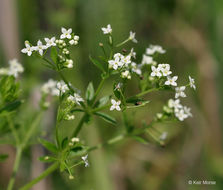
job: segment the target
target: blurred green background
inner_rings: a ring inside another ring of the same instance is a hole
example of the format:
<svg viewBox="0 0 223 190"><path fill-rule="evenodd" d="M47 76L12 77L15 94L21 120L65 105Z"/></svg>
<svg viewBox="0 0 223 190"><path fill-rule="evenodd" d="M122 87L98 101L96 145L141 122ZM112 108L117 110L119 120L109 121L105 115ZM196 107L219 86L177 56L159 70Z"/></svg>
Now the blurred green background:
<svg viewBox="0 0 223 190"><path fill-rule="evenodd" d="M74 173L75 179L71 181L66 174L55 173L32 189L37 190L58 190L62 189L97 190L192 190L200 189L212 190L223 190L223 156L222 152L223 98L223 1L217 0L100 0L0 0L0 67L5 66L9 59L16 57L25 66L25 72L21 78L23 91L22 95L23 99L29 98L23 108L27 114L22 119L31 120L33 116L33 110L37 109L38 92L40 85L50 78L58 79L55 74L41 65L41 60L21 55L20 51L26 39L34 43L39 39L60 35L60 27L72 28L75 33L80 36L80 44L72 49L73 58L75 65L73 70L65 73L74 86L83 91L91 79L96 87L100 79L100 72L89 62L88 54L95 56L102 54L98 44L106 39L99 28L111 24L116 42L120 42L128 36L130 30L135 31L138 44L130 44L125 47L129 49L134 45L138 56L136 61L141 62L141 56L149 44L158 44L164 47L168 52L159 59L170 64L174 73L180 76L179 83L186 83L188 74L196 79L197 92L187 91L188 97L184 101L192 110L194 117L187 120L183 123L170 123L156 127L169 132L168 141L165 148L155 144L151 145L144 145L132 140L124 141L120 144L90 153L89 157L91 168L78 167ZM35 144L35 138L32 148L26 151L22 161L16 183L17 187L23 184L31 177L37 176L46 166L38 162L37 157L47 154L43 148ZM100 120L96 120L90 126L84 127L80 137L88 144L96 144L109 138L123 130L120 117L118 120L120 125L114 127ZM161 110L163 103L174 94L163 94L155 93L147 97L152 100L149 106L129 113L135 126L140 126L142 120L150 121L155 114ZM0 189L4 189L11 173L14 151L10 146L1 146L1 151L7 151L11 156L7 163L0 165ZM48 111L39 132L46 138L51 139L55 116L54 107ZM188 185L188 180L209 180L216 181L216 185ZM79 118L77 114L77 119L64 125L61 131L62 135L69 134L70 129L75 126ZM111 94L113 81L107 81L103 90L104 94ZM133 94L138 90L132 81L129 92Z"/></svg>

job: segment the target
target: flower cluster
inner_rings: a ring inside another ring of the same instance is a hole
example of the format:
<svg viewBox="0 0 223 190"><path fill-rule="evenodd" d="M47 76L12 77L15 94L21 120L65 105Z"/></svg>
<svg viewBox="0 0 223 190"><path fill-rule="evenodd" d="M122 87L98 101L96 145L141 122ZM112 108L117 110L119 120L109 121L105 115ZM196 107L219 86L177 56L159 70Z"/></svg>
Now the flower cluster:
<svg viewBox="0 0 223 190"><path fill-rule="evenodd" d="M85 167L89 167L88 157L88 153L87 155L81 157L85 165Z"/></svg>
<svg viewBox="0 0 223 190"><path fill-rule="evenodd" d="M73 61L74 60L70 59L70 51L68 50L69 46L73 45L77 45L79 40L79 36L75 35L72 33L72 29L66 29L62 27L61 30L62 34L61 34L59 39L56 39L56 37L48 38L44 38L45 42L45 44L40 40L37 41L37 45L33 47L29 41L25 41L25 48L22 49L21 52L26 54L29 56L30 56L34 53L42 57L44 57L48 49L52 47L57 47L58 49L58 59L59 68L73 68Z"/></svg>
<svg viewBox="0 0 223 190"><path fill-rule="evenodd" d="M10 60L9 63L9 67L7 68L1 68L0 71L0 75L5 75L14 76L16 78L18 77L19 73L23 73L24 69L22 65L19 63L17 59L12 59L14 60Z"/></svg>

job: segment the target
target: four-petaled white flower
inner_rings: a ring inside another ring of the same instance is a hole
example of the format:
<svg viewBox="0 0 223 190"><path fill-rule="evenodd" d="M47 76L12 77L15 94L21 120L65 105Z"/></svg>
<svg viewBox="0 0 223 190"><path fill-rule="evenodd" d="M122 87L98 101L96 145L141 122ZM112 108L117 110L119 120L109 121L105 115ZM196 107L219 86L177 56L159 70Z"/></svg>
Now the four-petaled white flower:
<svg viewBox="0 0 223 190"><path fill-rule="evenodd" d="M157 69L155 66L153 66L151 67L152 71L150 75L153 77L158 76L156 77L161 77L162 75L160 71L160 70L159 66Z"/></svg>
<svg viewBox="0 0 223 190"><path fill-rule="evenodd" d="M108 61L109 65L109 68L114 68L112 69L116 70L119 68L117 67L122 67L123 66L123 62L120 61L119 57L116 57L115 60L110 60Z"/></svg>
<svg viewBox="0 0 223 190"><path fill-rule="evenodd" d="M189 83L190 87L194 89L195 90L196 90L195 81L194 79L189 76Z"/></svg>
<svg viewBox="0 0 223 190"><path fill-rule="evenodd" d="M184 107L184 111L187 116L192 117L193 116L191 112L191 108L184 106L183 109Z"/></svg>
<svg viewBox="0 0 223 190"><path fill-rule="evenodd" d="M55 37L50 38L52 39L46 38L43 39L45 40L47 44L46 43L47 48L51 47L52 46L56 46L55 39L56 41Z"/></svg>
<svg viewBox="0 0 223 190"><path fill-rule="evenodd" d="M182 87L176 87L175 90L176 91L175 96L176 100L178 97L186 97L186 95L184 91L186 87L184 86L180 86Z"/></svg>
<svg viewBox="0 0 223 190"><path fill-rule="evenodd" d="M25 48L24 48L20 51L23 53L25 53L29 56L31 56L32 52L33 52L34 48L30 46L29 42L25 41Z"/></svg>
<svg viewBox="0 0 223 190"><path fill-rule="evenodd" d="M16 79L18 76L18 74L23 72L24 70L24 69L21 64L16 60L18 59L14 59L9 61L9 66L8 75L13 75Z"/></svg>
<svg viewBox="0 0 223 190"><path fill-rule="evenodd" d="M43 50L47 49L47 46L42 44L43 43L39 40L38 39L37 46L33 48L36 48L34 50L38 51L41 56L43 55Z"/></svg>
<svg viewBox="0 0 223 190"><path fill-rule="evenodd" d="M177 111L183 107L180 103L180 100L178 99L175 100L171 99L168 101L168 105L170 108L174 108L175 111Z"/></svg>
<svg viewBox="0 0 223 190"><path fill-rule="evenodd" d="M137 33L135 33L131 31L130 30L129 39L129 40L134 41L132 42L137 43L137 40L135 38L135 34Z"/></svg>
<svg viewBox="0 0 223 190"><path fill-rule="evenodd" d="M172 72L171 70L170 72L170 65L168 64L159 64L158 66L162 72L163 76L168 76L173 73Z"/></svg>
<svg viewBox="0 0 223 190"><path fill-rule="evenodd" d="M178 76L170 77L168 75L167 80L166 82L165 80L165 85L168 85L177 86L176 80L178 79Z"/></svg>
<svg viewBox="0 0 223 190"><path fill-rule="evenodd" d="M112 29L110 24L108 24L106 28L104 27L101 28L101 30L102 30L104 34L111 34L112 33Z"/></svg>
<svg viewBox="0 0 223 190"><path fill-rule="evenodd" d="M122 111L121 110L120 106L121 102L120 100L116 101L113 99L111 99L112 106L110 108L111 111L115 109L118 111Z"/></svg>
<svg viewBox="0 0 223 190"><path fill-rule="evenodd" d="M60 38L63 39L68 38L66 39L71 39L71 36L72 30L70 27L68 30L63 27L61 29L62 34L61 34Z"/></svg>
<svg viewBox="0 0 223 190"><path fill-rule="evenodd" d="M66 99L69 101L71 101L77 104L78 105L80 105L80 102L84 102L83 98L78 94L76 93L75 92L73 96L71 95Z"/></svg>
<svg viewBox="0 0 223 190"><path fill-rule="evenodd" d="M81 157L85 164L85 167L89 167L88 157L88 153L87 155Z"/></svg>
<svg viewBox="0 0 223 190"><path fill-rule="evenodd" d="M65 93L68 89L69 91L68 85L67 87L67 83L66 85L64 81L59 81L57 84L57 88L62 92L60 93Z"/></svg>
<svg viewBox="0 0 223 190"><path fill-rule="evenodd" d="M188 117L187 113L186 115L183 109L181 109L175 112L175 116L181 121L182 121Z"/></svg>

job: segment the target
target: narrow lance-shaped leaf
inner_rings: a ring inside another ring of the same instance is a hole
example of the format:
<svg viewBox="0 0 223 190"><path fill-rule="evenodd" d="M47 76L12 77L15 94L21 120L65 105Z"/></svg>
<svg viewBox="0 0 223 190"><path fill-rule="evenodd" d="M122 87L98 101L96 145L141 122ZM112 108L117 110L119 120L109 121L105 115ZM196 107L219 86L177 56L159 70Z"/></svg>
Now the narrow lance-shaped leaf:
<svg viewBox="0 0 223 190"><path fill-rule="evenodd" d="M51 58L56 65L57 63L57 59L58 55L57 50L55 47L52 47L51 50L51 55L50 53Z"/></svg>
<svg viewBox="0 0 223 190"><path fill-rule="evenodd" d="M109 115L101 112L95 112L94 114L100 117L107 122L112 124L116 125L117 123L116 119Z"/></svg>
<svg viewBox="0 0 223 190"><path fill-rule="evenodd" d="M103 72L105 72L105 70L102 64L103 63L101 63L97 60L93 58L90 56L89 57L93 64Z"/></svg>
<svg viewBox="0 0 223 190"><path fill-rule="evenodd" d="M51 152L56 153L58 152L56 151L58 151L56 146L52 143L43 139L39 139L39 141L45 148Z"/></svg>

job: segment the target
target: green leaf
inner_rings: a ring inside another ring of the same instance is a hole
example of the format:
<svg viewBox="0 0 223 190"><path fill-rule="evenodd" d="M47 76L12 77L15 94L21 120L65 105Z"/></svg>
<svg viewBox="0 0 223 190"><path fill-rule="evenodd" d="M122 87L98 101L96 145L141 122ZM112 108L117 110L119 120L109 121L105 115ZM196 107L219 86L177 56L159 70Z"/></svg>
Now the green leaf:
<svg viewBox="0 0 223 190"><path fill-rule="evenodd" d="M56 145L52 143L43 139L39 139L39 141L45 148L51 152L56 153L58 152L58 150L56 146L54 146Z"/></svg>
<svg viewBox="0 0 223 190"><path fill-rule="evenodd" d="M144 106L150 102L151 101L140 101L142 102L137 102L137 104L133 106L128 106L126 107L127 109L136 108Z"/></svg>
<svg viewBox="0 0 223 190"><path fill-rule="evenodd" d="M90 59L93 64L103 72L105 72L105 70L103 66L98 60L94 59L90 56L89 57Z"/></svg>
<svg viewBox="0 0 223 190"><path fill-rule="evenodd" d="M93 84L91 81L88 85L86 92L86 96L85 94L86 98L86 100L87 100L89 104L92 99L93 99L94 95L94 89Z"/></svg>
<svg viewBox="0 0 223 190"><path fill-rule="evenodd" d="M132 136L132 138L139 142L143 144L148 144L148 142L144 139L142 137L136 136Z"/></svg>
<svg viewBox="0 0 223 190"><path fill-rule="evenodd" d="M116 125L117 123L116 119L111 116L101 112L95 112L94 114L100 117L107 122L112 124Z"/></svg>
<svg viewBox="0 0 223 190"><path fill-rule="evenodd" d="M53 61L53 62L57 64L57 59L58 55L56 47L52 47L51 50L51 55L50 53L51 58Z"/></svg>
<svg viewBox="0 0 223 190"><path fill-rule="evenodd" d="M96 107L101 107L105 105L107 105L105 104L109 101L110 97L111 96L105 96L103 97L97 101L95 108Z"/></svg>
<svg viewBox="0 0 223 190"><path fill-rule="evenodd" d="M19 100L9 103L8 104L1 108L0 109L0 114L5 114L9 112L11 112L17 109L22 103L22 101Z"/></svg>
<svg viewBox="0 0 223 190"><path fill-rule="evenodd" d="M8 157L8 155L6 154L0 154L0 162L4 162Z"/></svg>
<svg viewBox="0 0 223 190"><path fill-rule="evenodd" d="M64 148L67 146L68 142L68 137L65 137L61 143L61 147Z"/></svg>
<svg viewBox="0 0 223 190"><path fill-rule="evenodd" d="M82 155L85 153L86 153L86 147L84 146L77 146L73 148L70 150L69 156L72 157L74 157Z"/></svg>

